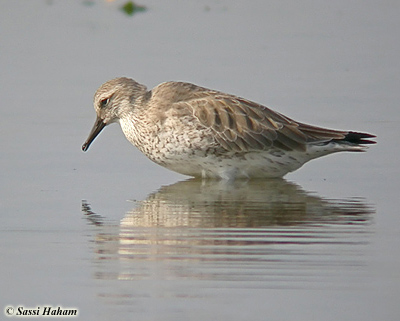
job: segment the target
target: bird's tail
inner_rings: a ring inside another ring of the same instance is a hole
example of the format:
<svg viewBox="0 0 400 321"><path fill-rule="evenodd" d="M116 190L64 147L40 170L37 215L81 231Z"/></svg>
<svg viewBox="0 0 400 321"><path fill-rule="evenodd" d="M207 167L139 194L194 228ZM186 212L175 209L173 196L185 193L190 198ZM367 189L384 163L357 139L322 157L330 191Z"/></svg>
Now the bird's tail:
<svg viewBox="0 0 400 321"><path fill-rule="evenodd" d="M337 140L338 143L343 142L345 142L358 145L370 144L374 144L377 142L370 139L377 137L374 135L370 134L350 131L346 134L344 138L340 140Z"/></svg>
<svg viewBox="0 0 400 321"><path fill-rule="evenodd" d="M326 142L326 144L330 144L334 143L334 148L333 152L340 151L345 151L362 152L367 150L369 144L375 144L377 141L371 140L377 136L371 134L350 131L345 134L343 138L333 139L329 142Z"/></svg>

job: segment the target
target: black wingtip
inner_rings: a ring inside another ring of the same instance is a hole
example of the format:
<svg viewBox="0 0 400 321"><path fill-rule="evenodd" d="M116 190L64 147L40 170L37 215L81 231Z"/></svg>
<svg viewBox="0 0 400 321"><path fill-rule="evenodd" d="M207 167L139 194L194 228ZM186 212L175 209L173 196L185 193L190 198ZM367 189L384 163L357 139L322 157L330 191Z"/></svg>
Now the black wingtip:
<svg viewBox="0 0 400 321"><path fill-rule="evenodd" d="M376 136L371 134L366 133L354 132L350 131L352 132L348 132L343 140L351 143L358 144L376 144L376 141L372 140L369 139L374 138L376 138Z"/></svg>

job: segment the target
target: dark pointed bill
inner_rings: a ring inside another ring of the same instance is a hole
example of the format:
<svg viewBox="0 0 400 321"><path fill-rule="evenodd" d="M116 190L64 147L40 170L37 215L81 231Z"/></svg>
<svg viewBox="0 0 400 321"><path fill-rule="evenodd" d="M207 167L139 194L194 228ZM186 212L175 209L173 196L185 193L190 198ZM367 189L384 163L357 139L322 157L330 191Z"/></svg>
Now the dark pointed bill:
<svg viewBox="0 0 400 321"><path fill-rule="evenodd" d="M93 127L87 139L83 145L82 144L82 149L84 152L88 150L90 145L106 125L101 118L97 117L97 118Z"/></svg>

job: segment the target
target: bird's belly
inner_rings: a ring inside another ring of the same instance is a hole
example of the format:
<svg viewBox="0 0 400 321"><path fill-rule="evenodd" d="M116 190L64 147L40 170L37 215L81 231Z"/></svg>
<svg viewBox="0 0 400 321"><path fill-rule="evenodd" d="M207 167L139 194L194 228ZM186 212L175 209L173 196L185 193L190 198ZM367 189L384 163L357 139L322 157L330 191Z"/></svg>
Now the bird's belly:
<svg viewBox="0 0 400 321"><path fill-rule="evenodd" d="M182 174L196 177L224 179L247 178L273 178L282 177L289 172L293 171L302 166L306 161L302 158L287 154L264 151L260 152L250 152L242 154L233 154L219 155L211 153L206 155L190 154L192 155L173 155L175 157L165 158L161 163L154 159L152 160L169 169Z"/></svg>
<svg viewBox="0 0 400 321"><path fill-rule="evenodd" d="M135 131L131 127L121 123L124 132L129 141L138 148L150 159L154 162L166 168L182 174L196 177L224 179L247 178L273 178L282 177L286 174L299 168L307 161L311 159L304 151L299 152L291 151L285 151L275 148L256 151L237 152L227 151L216 143L210 134L201 135L197 133L189 136L190 131L184 131L185 135L177 133L172 130L166 131L159 131L157 134L151 133L142 136L132 135Z"/></svg>

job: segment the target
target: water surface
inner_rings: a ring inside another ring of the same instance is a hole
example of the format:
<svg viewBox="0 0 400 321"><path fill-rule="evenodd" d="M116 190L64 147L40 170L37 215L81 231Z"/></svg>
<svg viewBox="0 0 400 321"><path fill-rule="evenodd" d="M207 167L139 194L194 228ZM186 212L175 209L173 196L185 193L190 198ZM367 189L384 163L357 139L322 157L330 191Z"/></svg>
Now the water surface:
<svg viewBox="0 0 400 321"><path fill-rule="evenodd" d="M239 293L244 290L254 291L267 299L269 290L314 290L357 291L368 290L371 286L368 266L370 246L375 209L362 198L340 199L325 199L303 190L297 185L280 179L230 183L218 182L206 182L193 179L162 187L142 201L134 201L131 210L127 211L119 224L113 224L94 211L91 205L85 200L82 205L82 211L89 223L97 227L93 239L93 277L107 284L98 295L108 305L141 306L143 315L151 314L155 306L145 304L150 298L162 301L169 313L195 316L185 305L186 300L201 301L219 299L218 292ZM173 305L167 306L172 299Z"/></svg>
<svg viewBox="0 0 400 321"><path fill-rule="evenodd" d="M171 1L149 0L137 3L147 7L147 11L129 17L118 9L126 1L68 1L14 0L3 1L0 13L0 94L1 100L0 135L0 296L2 320L6 306L36 307L47 305L79 308L78 320L349 320L354 321L399 320L400 275L399 152L395 142L399 134L400 68L399 61L400 7L396 1L337 1L328 3L311 1ZM310 162L283 180L225 183L195 181L171 172L152 163L126 141L117 125L109 126L93 143L88 153L81 153L81 147L96 119L91 100L100 83L119 76L129 76L150 87L169 80L187 81L244 97L270 107L299 121L331 128L358 130L376 134L378 143L365 153L341 153Z"/></svg>

